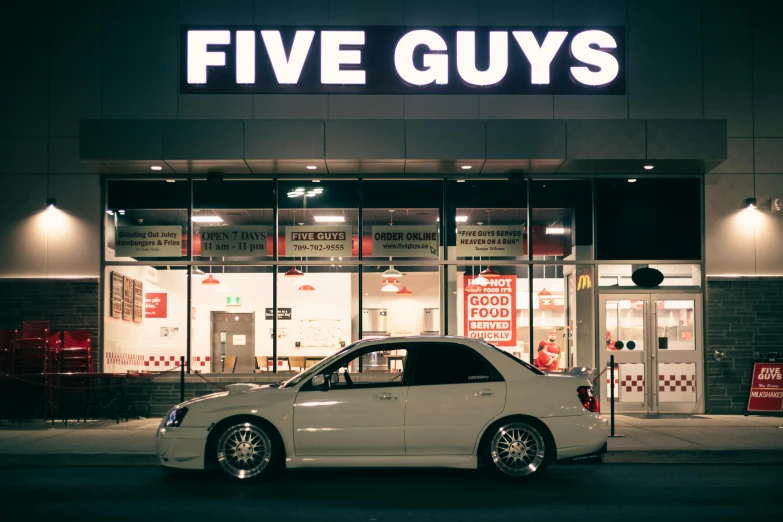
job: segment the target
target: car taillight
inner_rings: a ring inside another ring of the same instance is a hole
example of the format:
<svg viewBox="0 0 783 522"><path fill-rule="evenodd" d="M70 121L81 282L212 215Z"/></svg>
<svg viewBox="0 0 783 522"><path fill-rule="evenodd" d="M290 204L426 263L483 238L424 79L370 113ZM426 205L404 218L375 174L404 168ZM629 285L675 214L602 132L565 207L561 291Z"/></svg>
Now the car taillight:
<svg viewBox="0 0 783 522"><path fill-rule="evenodd" d="M581 386L577 388L578 397L584 408L591 412L598 413L600 412L600 406L598 398L593 394L592 386Z"/></svg>

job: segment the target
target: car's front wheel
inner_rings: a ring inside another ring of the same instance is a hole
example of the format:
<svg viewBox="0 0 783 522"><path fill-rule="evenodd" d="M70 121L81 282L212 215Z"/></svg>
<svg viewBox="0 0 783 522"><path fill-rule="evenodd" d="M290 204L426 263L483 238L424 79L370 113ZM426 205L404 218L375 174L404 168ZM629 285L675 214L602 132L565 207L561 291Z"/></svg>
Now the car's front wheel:
<svg viewBox="0 0 783 522"><path fill-rule="evenodd" d="M531 423L520 420L504 423L491 432L488 442L485 446L485 460L490 468L495 474L504 478L520 480L527 479L542 473L551 459L554 449L550 439L541 428Z"/></svg>
<svg viewBox="0 0 783 522"><path fill-rule="evenodd" d="M227 427L220 436L216 445L216 459L222 470L229 478L239 480L260 479L268 477L275 471L279 464L282 450L273 432L267 428L248 422L241 422Z"/></svg>

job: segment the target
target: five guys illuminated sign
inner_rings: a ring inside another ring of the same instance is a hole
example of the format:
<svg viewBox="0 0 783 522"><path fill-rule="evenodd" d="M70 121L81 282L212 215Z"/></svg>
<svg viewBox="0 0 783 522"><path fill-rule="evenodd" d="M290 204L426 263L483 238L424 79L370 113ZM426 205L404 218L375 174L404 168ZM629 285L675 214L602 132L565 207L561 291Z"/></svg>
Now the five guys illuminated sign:
<svg viewBox="0 0 783 522"><path fill-rule="evenodd" d="M379 26L367 28L338 29L329 27L182 27L180 89L182 93L352 93L356 94L417 93L463 94L468 93L537 94L624 94L626 87L625 60L625 29L621 27L585 28L422 28Z"/></svg>

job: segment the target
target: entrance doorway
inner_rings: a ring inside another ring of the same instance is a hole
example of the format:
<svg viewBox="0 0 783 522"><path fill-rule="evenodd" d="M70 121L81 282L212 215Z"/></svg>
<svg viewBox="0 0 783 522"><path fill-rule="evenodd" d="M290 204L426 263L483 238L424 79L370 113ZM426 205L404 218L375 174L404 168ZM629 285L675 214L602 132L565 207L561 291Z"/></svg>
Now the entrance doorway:
<svg viewBox="0 0 783 522"><path fill-rule="evenodd" d="M700 413L704 412L703 389L703 364L701 294L635 293L631 294L603 294L599 296L600 330L607 338L599 348L599 364L601 369L608 368L610 354L615 356L615 411L629 413ZM600 393L607 408L610 395L610 375L608 369L601 381Z"/></svg>
<svg viewBox="0 0 783 522"><path fill-rule="evenodd" d="M255 322L254 313L238 313L212 312L212 372L219 373L224 371L223 362L226 356L236 356L236 364L234 373L253 373L255 367L254 360L255 351L254 334L254 326ZM231 372L231 368L226 368L226 371Z"/></svg>

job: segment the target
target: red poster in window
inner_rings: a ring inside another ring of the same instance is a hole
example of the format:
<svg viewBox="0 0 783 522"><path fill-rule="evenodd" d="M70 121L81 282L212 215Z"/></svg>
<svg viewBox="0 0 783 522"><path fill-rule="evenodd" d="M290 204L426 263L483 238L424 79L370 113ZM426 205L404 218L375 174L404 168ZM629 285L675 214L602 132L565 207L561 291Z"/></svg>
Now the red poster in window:
<svg viewBox="0 0 783 522"><path fill-rule="evenodd" d="M145 318L167 318L167 293L145 293Z"/></svg>
<svg viewBox="0 0 783 522"><path fill-rule="evenodd" d="M466 275L464 279L464 290L463 294L464 304L464 336L471 338L482 338L495 346L516 346L516 276L510 276L504 275L485 278L488 284L480 286L473 283L474 277Z"/></svg>
<svg viewBox="0 0 783 522"><path fill-rule="evenodd" d="M756 362L754 365L752 382L747 411L773 412L779 412L783 411L783 363L766 363Z"/></svg>

